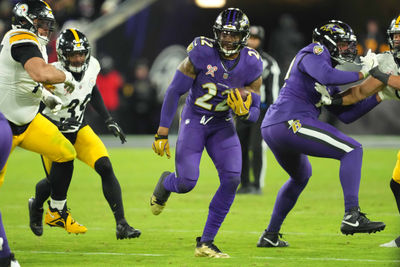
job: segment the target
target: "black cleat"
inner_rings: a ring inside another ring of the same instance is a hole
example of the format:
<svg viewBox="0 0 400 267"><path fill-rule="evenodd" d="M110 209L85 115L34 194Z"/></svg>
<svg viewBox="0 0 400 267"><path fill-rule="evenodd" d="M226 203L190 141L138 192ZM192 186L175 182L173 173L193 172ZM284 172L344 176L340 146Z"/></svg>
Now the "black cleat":
<svg viewBox="0 0 400 267"><path fill-rule="evenodd" d="M275 232L268 232L265 230L262 235L259 239L258 244L257 242L257 247L288 247L289 245L289 243L285 241L279 239L280 236L282 239L282 234Z"/></svg>
<svg viewBox="0 0 400 267"><path fill-rule="evenodd" d="M29 224L32 231L36 236L41 236L43 233L43 212L44 212L43 208L38 209L33 207L33 203L35 200L33 197L28 200L29 220L30 218L30 220Z"/></svg>
<svg viewBox="0 0 400 267"><path fill-rule="evenodd" d="M201 237L197 237L196 240L195 256L197 257L201 257L220 258L229 258L231 257L227 254L222 252L218 249L218 247L213 244L213 241L203 242L201 242Z"/></svg>
<svg viewBox="0 0 400 267"><path fill-rule="evenodd" d="M382 222L375 222L371 221L365 216L366 214L360 211L359 207L354 207L345 213L344 217L341 224L341 232L346 235L350 234L351 236L355 233L374 233L379 231L384 230L386 225Z"/></svg>
<svg viewBox="0 0 400 267"><path fill-rule="evenodd" d="M172 172L165 171L167 172L163 172L155 188L152 196L150 200L151 210L154 215L158 215L162 212L171 193L171 192L166 190L163 185L163 183L164 179Z"/></svg>
<svg viewBox="0 0 400 267"><path fill-rule="evenodd" d="M116 238L119 239L124 239L137 238L141 235L141 231L132 227L127 223L120 223L122 224L117 224L116 231Z"/></svg>
<svg viewBox="0 0 400 267"><path fill-rule="evenodd" d="M20 267L20 266L19 262L15 259L15 257L13 253L11 253L8 257L0 258L0 266L15 267Z"/></svg>

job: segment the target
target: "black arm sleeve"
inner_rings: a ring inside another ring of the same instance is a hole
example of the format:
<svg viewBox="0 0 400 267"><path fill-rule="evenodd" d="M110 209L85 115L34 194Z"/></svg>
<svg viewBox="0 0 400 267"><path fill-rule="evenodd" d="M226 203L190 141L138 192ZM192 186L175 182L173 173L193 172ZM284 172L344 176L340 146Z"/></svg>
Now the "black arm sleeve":
<svg viewBox="0 0 400 267"><path fill-rule="evenodd" d="M16 61L21 63L24 68L25 63L31 58L36 57L43 58L41 53L39 49L36 45L27 43L27 44L16 45L12 46L11 51L12 58Z"/></svg>
<svg viewBox="0 0 400 267"><path fill-rule="evenodd" d="M90 103L95 110L104 120L104 121L111 117L110 113L109 112L105 106L103 99L98 89L97 85L93 86L92 95L90 102Z"/></svg>

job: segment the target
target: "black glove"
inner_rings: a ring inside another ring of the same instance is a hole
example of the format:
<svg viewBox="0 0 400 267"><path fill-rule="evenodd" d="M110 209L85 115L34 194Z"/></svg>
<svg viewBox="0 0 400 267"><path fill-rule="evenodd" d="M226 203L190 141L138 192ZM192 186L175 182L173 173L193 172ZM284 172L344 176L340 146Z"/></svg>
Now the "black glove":
<svg viewBox="0 0 400 267"><path fill-rule="evenodd" d="M120 138L122 144L126 142L126 137L119 125L115 121L114 119L110 117L110 118L105 121L107 129L113 133L113 135Z"/></svg>
<svg viewBox="0 0 400 267"><path fill-rule="evenodd" d="M80 126L80 122L74 118L67 118L61 121L56 122L56 125L61 132L69 130L75 130Z"/></svg>

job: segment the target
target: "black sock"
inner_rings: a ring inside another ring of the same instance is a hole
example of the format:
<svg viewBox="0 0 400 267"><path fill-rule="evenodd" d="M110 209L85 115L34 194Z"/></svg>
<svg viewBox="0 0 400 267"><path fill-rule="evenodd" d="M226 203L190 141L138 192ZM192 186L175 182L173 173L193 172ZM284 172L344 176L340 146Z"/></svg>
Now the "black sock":
<svg viewBox="0 0 400 267"><path fill-rule="evenodd" d="M67 196L67 192L69 187L73 172L73 161L67 161L69 162L56 163L58 162L53 162L49 177L51 188L51 198L54 200L65 200Z"/></svg>
<svg viewBox="0 0 400 267"><path fill-rule="evenodd" d="M121 188L119 183L113 171L112 165L108 157L102 157L96 161L95 165L95 169L97 173L101 176L103 193L114 215L115 219L117 223L126 223L124 216L124 210L123 206Z"/></svg>
<svg viewBox="0 0 400 267"><path fill-rule="evenodd" d="M49 180L46 178L45 178L41 180L36 184L35 201L33 202L35 208L42 208L45 201L50 197L51 191L51 186Z"/></svg>
<svg viewBox="0 0 400 267"><path fill-rule="evenodd" d="M391 179L390 186L391 189L393 193L396 200L397 206L400 214L400 184L398 183L393 179Z"/></svg>

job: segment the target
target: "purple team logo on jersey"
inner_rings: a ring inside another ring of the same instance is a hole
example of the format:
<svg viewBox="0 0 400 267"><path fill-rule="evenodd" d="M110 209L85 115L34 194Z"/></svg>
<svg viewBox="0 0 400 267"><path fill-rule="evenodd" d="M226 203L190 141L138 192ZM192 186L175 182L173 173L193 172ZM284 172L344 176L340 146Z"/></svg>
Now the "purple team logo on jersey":
<svg viewBox="0 0 400 267"><path fill-rule="evenodd" d="M217 66L213 66L209 64L208 66L207 64L207 68L208 72L207 70L206 75L212 75L210 76L214 77L214 71L215 73L218 69Z"/></svg>

